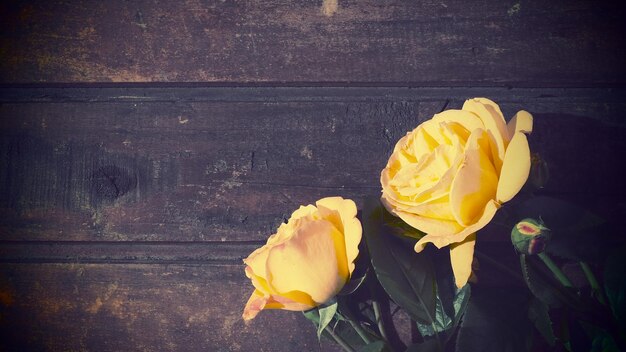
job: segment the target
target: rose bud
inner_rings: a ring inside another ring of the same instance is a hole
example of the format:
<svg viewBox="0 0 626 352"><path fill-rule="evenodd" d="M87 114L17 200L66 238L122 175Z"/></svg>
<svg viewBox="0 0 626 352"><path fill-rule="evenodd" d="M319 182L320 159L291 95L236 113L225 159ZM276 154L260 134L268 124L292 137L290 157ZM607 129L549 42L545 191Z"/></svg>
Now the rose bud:
<svg viewBox="0 0 626 352"><path fill-rule="evenodd" d="M530 218L526 218L515 225L511 232L511 239L514 246L519 253L534 255L543 252L551 236L550 230L546 227L544 225L543 221Z"/></svg>

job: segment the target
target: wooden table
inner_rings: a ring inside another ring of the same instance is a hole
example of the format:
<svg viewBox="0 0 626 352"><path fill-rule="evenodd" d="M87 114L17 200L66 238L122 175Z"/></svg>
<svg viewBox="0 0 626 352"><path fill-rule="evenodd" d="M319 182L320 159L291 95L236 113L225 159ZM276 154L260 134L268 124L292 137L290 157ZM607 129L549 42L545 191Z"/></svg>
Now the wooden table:
<svg viewBox="0 0 626 352"><path fill-rule="evenodd" d="M298 313L265 311L248 326L239 318L251 290L240 260L261 244L294 209L324 196L341 195L358 201L380 192L378 177L397 139L442 109L459 108L466 98L485 96L499 103L508 119L521 108L535 115L535 129L529 143L551 166L551 178L544 192L573 199L612 220L626 217L626 175L623 170L626 130L625 10L617 4L576 0L532 1L267 1L71 1L2 2L0 15L0 351L301 351L334 350L328 343L318 344L313 326Z"/></svg>

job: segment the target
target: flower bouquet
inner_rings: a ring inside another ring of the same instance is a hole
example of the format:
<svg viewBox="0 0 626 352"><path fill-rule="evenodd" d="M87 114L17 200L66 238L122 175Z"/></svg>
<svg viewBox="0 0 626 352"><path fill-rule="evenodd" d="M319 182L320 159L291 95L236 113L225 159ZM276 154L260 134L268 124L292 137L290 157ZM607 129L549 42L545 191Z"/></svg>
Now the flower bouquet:
<svg viewBox="0 0 626 352"><path fill-rule="evenodd" d="M460 110L445 110L419 125L398 141L380 177L382 194L366 200L360 212L354 201L340 197L322 198L313 205L300 206L267 242L244 259L246 276L251 280L254 290L244 309L243 319L249 321L266 308L300 311L315 325L318 337L324 336L348 351L529 351L551 350L574 351L617 351L626 349L625 323L626 285L622 271L624 259L618 250L611 254L611 240L604 221L596 215L565 201L544 196L540 191L548 177L547 164L531 151L527 137L533 130L533 116L521 110L507 122L497 104L484 98L466 100ZM488 238L511 241L506 251L490 245ZM481 247L481 238L485 238L485 248Z"/></svg>

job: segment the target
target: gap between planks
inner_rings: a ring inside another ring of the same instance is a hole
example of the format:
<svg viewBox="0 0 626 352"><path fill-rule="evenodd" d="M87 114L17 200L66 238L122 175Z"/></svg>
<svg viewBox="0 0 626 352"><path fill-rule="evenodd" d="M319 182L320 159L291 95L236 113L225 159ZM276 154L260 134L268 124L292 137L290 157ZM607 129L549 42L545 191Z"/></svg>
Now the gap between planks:
<svg viewBox="0 0 626 352"><path fill-rule="evenodd" d="M23 103L114 102L349 102L359 102L413 100L421 101L462 100L477 96L486 96L499 102L519 102L531 100L536 102L557 100L596 101L621 103L626 96L626 87L553 88L529 87L517 88L493 87L367 87L311 86L307 87L271 86L258 87L202 86L190 86L186 87L130 85L110 86L72 86L66 87L53 85L45 86L0 86L0 103Z"/></svg>

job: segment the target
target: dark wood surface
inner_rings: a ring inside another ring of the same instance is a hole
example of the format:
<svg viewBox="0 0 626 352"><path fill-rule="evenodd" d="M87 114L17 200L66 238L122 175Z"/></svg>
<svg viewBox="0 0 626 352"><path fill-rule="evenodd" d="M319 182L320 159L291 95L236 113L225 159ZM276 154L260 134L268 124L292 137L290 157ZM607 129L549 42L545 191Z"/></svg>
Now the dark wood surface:
<svg viewBox="0 0 626 352"><path fill-rule="evenodd" d="M313 327L300 314L280 311L264 312L248 326L239 317L252 288L243 272L242 259L263 242L294 209L324 196L341 195L361 203L365 197L380 194L379 175L397 139L442 109L459 108L465 99L483 95L499 102L507 118L524 108L535 115L535 130L530 138L531 150L539 152L551 167L551 178L543 193L570 199L612 220L626 217L626 174L619 165L626 161L626 69L623 63L623 8L609 2L571 1L489 2L339 2L337 10L318 2L251 2L227 1L200 2L116 1L97 4L86 1L3 2L0 11L0 351L298 351L335 350L328 343L318 344ZM506 245L507 237L488 236L488 246Z"/></svg>
<svg viewBox="0 0 626 352"><path fill-rule="evenodd" d="M320 1L299 0L279 1L210 0L164 1L143 0L130 2L119 0L96 2L86 1L4 1L0 8L3 33L0 40L0 76L4 82L136 82L411 82L440 86L458 85L523 84L531 86L560 84L577 85L624 83L626 78L622 57L625 46L623 17L626 13L617 1L560 0L502 1L427 0L423 1L372 0L368 1L325 1L339 3L335 12Z"/></svg>

